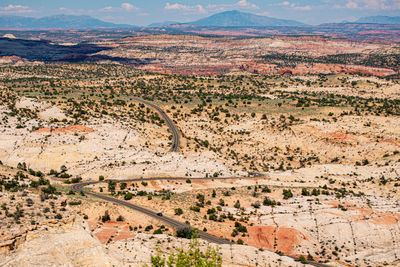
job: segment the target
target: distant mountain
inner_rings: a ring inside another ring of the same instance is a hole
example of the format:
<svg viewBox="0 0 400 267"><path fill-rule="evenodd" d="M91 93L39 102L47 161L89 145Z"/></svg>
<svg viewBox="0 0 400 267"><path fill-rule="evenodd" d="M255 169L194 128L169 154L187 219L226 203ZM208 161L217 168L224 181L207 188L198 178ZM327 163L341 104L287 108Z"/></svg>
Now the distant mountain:
<svg viewBox="0 0 400 267"><path fill-rule="evenodd" d="M189 23L193 25L207 26L226 27L255 27L278 26L303 26L307 24L292 20L288 20L273 18L265 16L255 15L250 13L246 13L234 10L233 11L229 11L218 13L208 17Z"/></svg>
<svg viewBox="0 0 400 267"><path fill-rule="evenodd" d="M172 21L163 21L165 22L153 23L147 26L152 27L163 27L177 24L181 24L180 22Z"/></svg>
<svg viewBox="0 0 400 267"><path fill-rule="evenodd" d="M365 23L382 24L396 24L400 25L400 16L391 17L389 16L370 16L368 17L363 17L356 21L355 23Z"/></svg>
<svg viewBox="0 0 400 267"><path fill-rule="evenodd" d="M16 16L0 16L0 28L22 28L29 29L52 28L70 29L101 28L111 28L132 27L131 25L117 24L112 23L103 21L92 17L83 15L79 16L67 15L56 15L48 17L38 18Z"/></svg>

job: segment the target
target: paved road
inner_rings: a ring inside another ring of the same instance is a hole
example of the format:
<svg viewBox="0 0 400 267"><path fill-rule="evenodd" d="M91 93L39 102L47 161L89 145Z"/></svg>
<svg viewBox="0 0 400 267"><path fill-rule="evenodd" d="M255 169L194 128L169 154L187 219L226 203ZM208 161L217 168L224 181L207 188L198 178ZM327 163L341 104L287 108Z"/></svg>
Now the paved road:
<svg viewBox="0 0 400 267"><path fill-rule="evenodd" d="M156 177L152 178L138 178L123 180L115 180L93 181L82 183L72 185L71 189L77 192L82 192L86 194L115 204L124 206L147 215L170 225L177 229L182 228L187 228L190 230L194 229L188 225L178 221L170 217L164 215L160 216L154 211L119 199L101 194L94 193L84 189L85 186L93 184L103 183L107 183L108 181L121 182L138 182L142 181L171 180L187 180L187 177L176 177L172 178L160 177ZM220 244L233 244L231 241L211 235L203 231L197 230L199 237L209 242ZM210 177L208 178L189 178L192 180L211 180L216 179L220 180L235 179L242 179L245 177L222 177L214 178ZM318 267L329 267L331 266L326 264L315 262L308 261L305 263ZM298 258L286 255L286 256L298 261ZM253 177L260 177L257 174Z"/></svg>
<svg viewBox="0 0 400 267"><path fill-rule="evenodd" d="M173 152L177 152L179 148L180 142L180 136L178 131L176 127L172 121L166 113L161 108L154 104L145 100L144 100L137 98L133 98L137 101L152 107L154 109L159 113L167 124L172 134L173 138L172 146L170 151Z"/></svg>
<svg viewBox="0 0 400 267"><path fill-rule="evenodd" d="M178 177L170 178L161 177L157 178L148 178L144 179L140 178L124 180L109 180L88 182L71 185L72 190L78 192L82 192L88 195L119 205L121 205L140 212L164 222L178 229L181 228L187 228L190 230L194 229L190 226L165 215L160 216L157 212L151 210L119 199L101 194L94 193L84 189L84 187L91 184L104 183L109 181L120 182L135 182L145 180L185 180L189 177ZM154 104L145 100L135 98L135 100L152 107L161 115L167 124L173 136L172 146L170 152L177 152L180 144L180 138L179 133L169 116L160 108ZM211 235L203 231L197 230L199 237L207 241L219 244L233 244L231 241ZM244 177L212 177L208 178L190 178L191 180L232 179L240 179ZM309 264L318 267L329 267L329 265L313 262L306 262ZM262 177L262 174L256 173L251 173L252 177ZM297 258L289 256L290 258L297 259Z"/></svg>
<svg viewBox="0 0 400 267"><path fill-rule="evenodd" d="M85 183L76 184L72 186L72 190L78 192L82 192L88 195L90 195L115 204L121 205L140 212L145 214L156 219L166 223L176 228L176 229L183 228L187 228L190 230L194 229L188 225L178 221L170 217L164 215L160 216L156 212L140 206L134 204L101 194L94 193L84 189L84 186L91 184L101 183L99 182L87 182ZM231 244L231 242L227 240L220 238L214 236L202 231L197 230L199 237L213 243L222 244ZM132 179L131 181L140 181L143 179ZM156 180L157 178L151 179ZM124 180L125 182L128 180Z"/></svg>
<svg viewBox="0 0 400 267"><path fill-rule="evenodd" d="M170 151L173 152L177 152L179 148L180 144L180 136L178 131L172 120L170 118L161 108L154 104L148 101L138 98L134 97L136 98L131 97L130 100L134 100L149 106L156 110L162 117L167 124L171 133L173 137L172 144ZM82 93L87 93L86 91L75 89L71 91ZM102 95L102 93L98 92L94 92L94 94L98 95Z"/></svg>

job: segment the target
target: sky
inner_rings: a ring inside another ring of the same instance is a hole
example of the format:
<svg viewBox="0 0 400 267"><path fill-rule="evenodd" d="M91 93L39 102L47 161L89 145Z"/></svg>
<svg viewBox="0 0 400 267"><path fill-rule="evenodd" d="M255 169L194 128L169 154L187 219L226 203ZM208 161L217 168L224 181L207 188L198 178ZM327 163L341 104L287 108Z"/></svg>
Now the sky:
<svg viewBox="0 0 400 267"><path fill-rule="evenodd" d="M354 21L363 16L383 15L390 16L400 16L400 0L200 0L170 0L166 1L154 0L61 0L0 0L0 15L16 15L34 17L40 17L59 14L80 15L87 15L110 22L137 25L146 25L156 22L172 21L183 22L193 21L222 11L235 10L284 19L291 19L314 25L331 22Z"/></svg>

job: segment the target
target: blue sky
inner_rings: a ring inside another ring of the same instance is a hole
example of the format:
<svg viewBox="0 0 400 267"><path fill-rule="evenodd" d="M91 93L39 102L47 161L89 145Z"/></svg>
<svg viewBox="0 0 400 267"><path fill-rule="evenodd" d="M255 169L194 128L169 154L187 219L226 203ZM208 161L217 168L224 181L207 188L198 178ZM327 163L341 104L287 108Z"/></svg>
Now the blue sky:
<svg viewBox="0 0 400 267"><path fill-rule="evenodd" d="M17 15L39 17L57 14L88 15L107 21L118 23L125 23L137 25L147 25L154 22L160 22L169 20L183 22L191 21L223 11L230 10L237 10L279 18L298 20L310 24L317 24L329 22L353 21L363 16L377 15L400 16L400 0L232 0L170 0L166 1L152 0L71 0L67 1L57 0L0 0L0 15Z"/></svg>

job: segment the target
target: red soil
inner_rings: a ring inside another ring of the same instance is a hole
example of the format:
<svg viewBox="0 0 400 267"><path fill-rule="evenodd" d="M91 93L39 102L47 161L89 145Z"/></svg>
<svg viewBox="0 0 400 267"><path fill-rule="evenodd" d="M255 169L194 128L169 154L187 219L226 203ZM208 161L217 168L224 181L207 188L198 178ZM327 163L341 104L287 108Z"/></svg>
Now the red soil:
<svg viewBox="0 0 400 267"><path fill-rule="evenodd" d="M255 37L260 35L247 33L242 32L226 31L190 31L188 32L203 34L217 35L228 36L246 36Z"/></svg>
<svg viewBox="0 0 400 267"><path fill-rule="evenodd" d="M208 186L208 182L199 180L192 180L192 184L193 183L203 186L207 187Z"/></svg>
<svg viewBox="0 0 400 267"><path fill-rule="evenodd" d="M296 246L300 244L302 241L307 239L303 234L294 228L286 227L264 226L252 226L247 228L250 236L248 242L249 245L274 251L278 250L290 255L294 250ZM275 237L276 239L276 247L274 247Z"/></svg>
<svg viewBox="0 0 400 267"><path fill-rule="evenodd" d="M358 208L353 205L355 204L345 202L341 202L333 200L331 201L325 201L322 203L329 205L330 205L334 208L336 208L340 205L349 209L349 210L353 209L358 210L366 210L364 209Z"/></svg>
<svg viewBox="0 0 400 267"><path fill-rule="evenodd" d="M79 125L72 125L64 128L53 128L55 129L48 127L41 128L35 131L35 133L69 133L84 132L88 133L93 132L95 131L91 128L85 126Z"/></svg>
<svg viewBox="0 0 400 267"><path fill-rule="evenodd" d="M274 251L274 240L276 235L275 231L277 227L271 226L255 226L251 227L248 227L248 231L250 236L249 239L248 244L257 247L262 248L260 247L265 248L269 250Z"/></svg>
<svg viewBox="0 0 400 267"><path fill-rule="evenodd" d="M389 35L393 33L391 31L379 30L369 30L367 31L359 31L358 34L387 34Z"/></svg>
<svg viewBox="0 0 400 267"><path fill-rule="evenodd" d="M356 137L354 135L350 134L348 134L340 132L334 132L330 133L326 133L326 136L329 138L338 140L347 141L356 141Z"/></svg>
<svg viewBox="0 0 400 267"><path fill-rule="evenodd" d="M109 228L102 228L101 230L95 233L95 235L102 244L105 244L108 240L116 235L117 231L117 229Z"/></svg>
<svg viewBox="0 0 400 267"><path fill-rule="evenodd" d="M378 225L396 225L398 221L400 218L400 214L383 213L367 208L361 208L357 207L350 203L341 203L338 201L328 201L323 203L330 205L334 208L337 208L339 204L340 204L345 207L350 211L352 210L357 211L360 213L356 215L351 215L352 219L356 221L365 221L365 220L371 223ZM342 217L344 216L333 212L326 211L323 213L326 213Z"/></svg>
<svg viewBox="0 0 400 267"><path fill-rule="evenodd" d="M157 181L150 181L151 186L156 190L160 190L163 189L159 186L158 185Z"/></svg>
<svg viewBox="0 0 400 267"><path fill-rule="evenodd" d="M381 213L383 214L379 214L378 216L371 219L368 221L374 224L381 225L396 225L397 223L396 217L394 215L386 213Z"/></svg>
<svg viewBox="0 0 400 267"><path fill-rule="evenodd" d="M110 238L114 241L122 240L124 239L133 238L134 234L129 230L129 225L125 222L117 222L109 221L111 222L106 222L103 224L98 223L94 222L89 222L90 229L96 233L94 234L102 244L105 244Z"/></svg>
<svg viewBox="0 0 400 267"><path fill-rule="evenodd" d="M326 201L322 203L329 205L331 205L333 208L337 208L340 203L339 201Z"/></svg>
<svg viewBox="0 0 400 267"><path fill-rule="evenodd" d="M382 68L361 66L355 65L345 65L327 64L319 63L311 65L307 64L299 64L292 68L279 68L272 64L268 64L255 62L249 62L239 67L243 70L253 72L257 69L257 73L264 74L271 74L271 73L295 75L310 74L316 74L321 73L328 74L351 73L359 73L383 77L389 75L395 74L395 71L387 68Z"/></svg>
<svg viewBox="0 0 400 267"><path fill-rule="evenodd" d="M396 146L400 147L400 141L395 140L391 139L381 139L382 142L390 143L395 145Z"/></svg>
<svg viewBox="0 0 400 267"><path fill-rule="evenodd" d="M310 130L314 131L317 136L322 138L327 139L328 142L335 142L339 141L348 142L355 142L357 141L357 137L354 135L341 132L324 132L320 129L319 128L314 126L309 126Z"/></svg>
<svg viewBox="0 0 400 267"><path fill-rule="evenodd" d="M367 208L350 207L349 207L348 210L355 210L359 211L362 216L369 216L374 212L371 209Z"/></svg>

